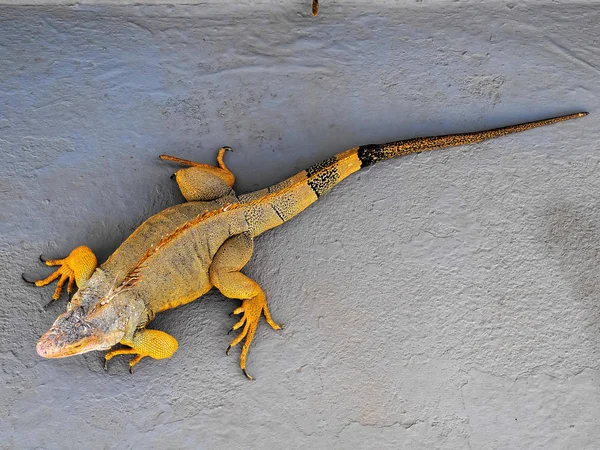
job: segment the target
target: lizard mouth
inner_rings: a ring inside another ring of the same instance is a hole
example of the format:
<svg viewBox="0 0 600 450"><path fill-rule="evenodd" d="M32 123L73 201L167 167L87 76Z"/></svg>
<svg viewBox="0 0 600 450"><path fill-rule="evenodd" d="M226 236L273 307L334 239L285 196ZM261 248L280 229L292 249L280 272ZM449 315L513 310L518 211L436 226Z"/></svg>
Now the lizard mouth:
<svg viewBox="0 0 600 450"><path fill-rule="evenodd" d="M36 350L39 356L47 358L61 358L80 354L101 348L101 340L99 334L99 330L84 320L77 309L61 314L57 319L51 328L45 333L41 337L36 346Z"/></svg>
<svg viewBox="0 0 600 450"><path fill-rule="evenodd" d="M39 356L47 358L59 358L77 355L98 349L99 340L94 335L74 343L64 343L64 340L61 335L50 330L42 336L36 346L36 350Z"/></svg>

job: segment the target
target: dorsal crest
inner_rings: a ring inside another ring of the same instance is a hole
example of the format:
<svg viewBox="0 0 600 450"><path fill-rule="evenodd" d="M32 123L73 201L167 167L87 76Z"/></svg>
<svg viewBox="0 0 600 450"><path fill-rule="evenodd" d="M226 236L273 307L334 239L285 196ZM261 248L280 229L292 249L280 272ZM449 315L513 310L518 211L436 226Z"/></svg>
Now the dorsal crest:
<svg viewBox="0 0 600 450"><path fill-rule="evenodd" d="M113 296L120 292L137 284L142 277L141 272L147 260L175 239L187 230L221 213L241 207L241 204L228 203L222 207L217 209L207 211L184 223L167 235L162 237L156 245L148 249L138 262L132 268L126 275L120 285L113 291Z"/></svg>

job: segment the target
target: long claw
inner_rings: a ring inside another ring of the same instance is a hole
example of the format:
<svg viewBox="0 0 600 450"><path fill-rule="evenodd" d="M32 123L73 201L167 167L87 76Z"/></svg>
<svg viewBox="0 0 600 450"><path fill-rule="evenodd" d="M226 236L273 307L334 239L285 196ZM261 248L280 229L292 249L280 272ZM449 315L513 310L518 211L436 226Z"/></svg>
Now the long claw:
<svg viewBox="0 0 600 450"><path fill-rule="evenodd" d="M46 310L51 306L54 304L55 300L53 299L42 307L44 308L42 309Z"/></svg>
<svg viewBox="0 0 600 450"><path fill-rule="evenodd" d="M248 373L246 370L247 369L242 369L242 371L247 378L252 381L256 380L249 374Z"/></svg>
<svg viewBox="0 0 600 450"><path fill-rule="evenodd" d="M108 371L108 359L105 358L104 363L104 369L107 373Z"/></svg>
<svg viewBox="0 0 600 450"><path fill-rule="evenodd" d="M22 278L26 283L30 284L35 285L35 282L33 281L28 280L25 276L26 275L22 274Z"/></svg>
<svg viewBox="0 0 600 450"><path fill-rule="evenodd" d="M130 366L129 369L130 374L133 374L133 366Z"/></svg>
<svg viewBox="0 0 600 450"><path fill-rule="evenodd" d="M47 259L44 258L43 255L40 255L39 257L40 261L43 261L41 262L46 263Z"/></svg>
<svg viewBox="0 0 600 450"><path fill-rule="evenodd" d="M231 349L231 345L229 345L226 350L226 355L228 356Z"/></svg>

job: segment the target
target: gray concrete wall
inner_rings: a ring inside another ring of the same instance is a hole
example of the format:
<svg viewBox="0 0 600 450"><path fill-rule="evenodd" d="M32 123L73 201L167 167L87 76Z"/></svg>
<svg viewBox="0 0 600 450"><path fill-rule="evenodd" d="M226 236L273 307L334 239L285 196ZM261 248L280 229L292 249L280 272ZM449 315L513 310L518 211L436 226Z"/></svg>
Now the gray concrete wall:
<svg viewBox="0 0 600 450"><path fill-rule="evenodd" d="M508 1L432 2L322 2L321 16L311 19L306 0L283 2L208 3L198 6L152 6L0 7L0 359L0 448L145 448L570 449L597 449L600 438L600 241L599 2ZM230 144L236 152L226 155L242 192L270 185L328 156L355 145L425 135L476 130L588 109L590 117L469 147L412 156L374 166L348 180L296 219L260 238L247 270L266 290L274 318L287 326L281 333L261 324L249 356L249 370L258 380L249 383L238 370L238 351L225 355L234 302L212 292L201 300L158 316L152 325L177 337L181 348L171 360L143 360L132 377L124 357L114 360L107 375L99 352L61 360L44 360L35 354L35 342L65 307L65 298L44 312L53 288L33 288L20 281L21 272L38 277L50 272L37 261L38 255L63 257L76 245L87 244L104 260L145 217L183 200L170 176L176 166L157 160L163 152L212 164L217 147Z"/></svg>

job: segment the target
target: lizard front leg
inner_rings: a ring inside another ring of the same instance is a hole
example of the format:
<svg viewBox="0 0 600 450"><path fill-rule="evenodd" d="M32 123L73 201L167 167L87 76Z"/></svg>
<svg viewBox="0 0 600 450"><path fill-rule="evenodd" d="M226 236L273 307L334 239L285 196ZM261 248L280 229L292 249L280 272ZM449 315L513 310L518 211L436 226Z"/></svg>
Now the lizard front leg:
<svg viewBox="0 0 600 450"><path fill-rule="evenodd" d="M120 343L131 347L113 350L106 353L105 358L105 370L108 370L107 362L115 356L125 354L132 354L137 355L129 361L130 373L133 373L133 368L142 358L147 356L156 359L161 359L170 358L178 348L178 343L176 339L167 333L157 330L140 329L136 331L131 340L122 340Z"/></svg>
<svg viewBox="0 0 600 450"><path fill-rule="evenodd" d="M228 169L223 160L224 153L232 149L228 147L222 147L218 153L217 160L219 167L216 167L187 160L167 155L161 155L160 159L176 162L190 167L183 169L177 171L174 176L182 194L187 201L212 201L231 194L235 178L232 172Z"/></svg>
<svg viewBox="0 0 600 450"><path fill-rule="evenodd" d="M209 272L211 283L219 289L221 293L227 297L242 300L242 305L233 311L234 315L243 313L242 319L233 326L232 331L242 327L242 332L231 342L225 354L229 354L230 349L244 340L240 358L240 367L248 379L253 379L246 370L246 361L249 348L255 334L260 318L263 313L268 324L275 330L282 328L273 321L268 310L265 293L256 282L240 272L249 260L253 251L253 239L250 234L245 233L230 238L220 247L213 259Z"/></svg>
<svg viewBox="0 0 600 450"><path fill-rule="evenodd" d="M48 305L59 299L61 293L64 285L68 279L67 291L69 295L74 289L76 283L79 288L90 278L97 266L97 259L91 249L85 246L79 246L72 251L66 258L54 260L44 260L40 255L40 259L48 266L61 266L56 270L44 279L33 282L28 280L23 276L24 280L37 286L44 286L59 278L58 282L51 301Z"/></svg>

